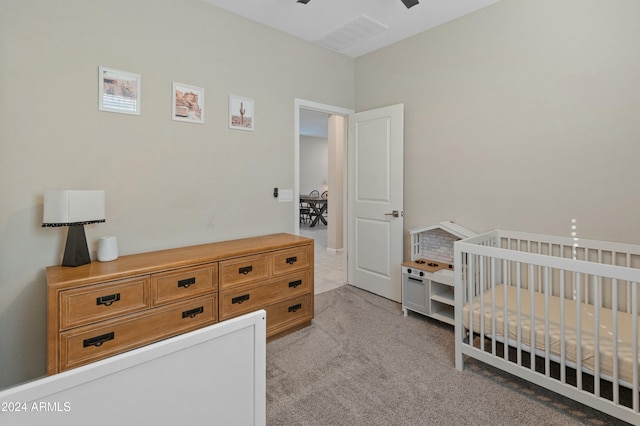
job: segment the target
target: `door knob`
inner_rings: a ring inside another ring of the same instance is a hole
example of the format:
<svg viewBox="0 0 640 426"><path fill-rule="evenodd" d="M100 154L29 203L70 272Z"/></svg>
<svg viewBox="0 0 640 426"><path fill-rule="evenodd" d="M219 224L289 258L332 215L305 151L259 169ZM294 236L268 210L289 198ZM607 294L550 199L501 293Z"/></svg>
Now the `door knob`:
<svg viewBox="0 0 640 426"><path fill-rule="evenodd" d="M387 215L392 216L396 218L401 216L401 212L398 211L398 210L394 210L390 213L386 213L385 215Z"/></svg>

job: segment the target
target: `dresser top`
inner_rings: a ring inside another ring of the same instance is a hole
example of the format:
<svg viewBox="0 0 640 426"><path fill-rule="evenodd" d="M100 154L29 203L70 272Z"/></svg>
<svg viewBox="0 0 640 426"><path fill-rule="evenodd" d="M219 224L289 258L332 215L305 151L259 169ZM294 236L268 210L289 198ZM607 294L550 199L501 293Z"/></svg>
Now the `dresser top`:
<svg viewBox="0 0 640 426"><path fill-rule="evenodd" d="M46 268L47 283L49 287L62 288L101 281L117 279L134 275L140 275L183 267L213 262L262 252L266 252L310 244L313 248L313 239L284 233L276 234L176 248L123 256L113 261L105 262L93 261L89 264L76 267L56 266L50 266Z"/></svg>

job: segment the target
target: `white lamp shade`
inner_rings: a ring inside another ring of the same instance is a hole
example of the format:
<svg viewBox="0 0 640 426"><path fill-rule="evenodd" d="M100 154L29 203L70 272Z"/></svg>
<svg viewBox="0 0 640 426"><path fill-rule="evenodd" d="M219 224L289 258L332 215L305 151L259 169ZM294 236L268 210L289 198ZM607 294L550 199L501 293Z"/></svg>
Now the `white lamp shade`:
<svg viewBox="0 0 640 426"><path fill-rule="evenodd" d="M62 226L76 224L96 223L105 221L105 190L47 190L44 194L43 226Z"/></svg>

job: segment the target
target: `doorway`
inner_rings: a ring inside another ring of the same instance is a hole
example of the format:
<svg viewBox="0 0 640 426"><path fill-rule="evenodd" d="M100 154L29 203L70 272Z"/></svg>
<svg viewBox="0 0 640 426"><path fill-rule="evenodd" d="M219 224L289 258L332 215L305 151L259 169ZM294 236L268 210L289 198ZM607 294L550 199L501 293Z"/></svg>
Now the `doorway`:
<svg viewBox="0 0 640 426"><path fill-rule="evenodd" d="M315 241L315 263L316 275L315 280L316 294L333 289L347 282L346 229L346 165L344 161L346 154L347 118L354 110L303 100L295 99L295 180L294 184L295 234L312 237ZM311 227L300 221L300 193L306 194L316 188L320 194L326 190L329 194L327 225L321 224ZM327 145L324 149L328 156L325 163L327 168L325 178L311 184L301 185L301 177L307 170L301 170L305 163L301 158L302 153L311 151L300 145L304 143L320 144L325 136ZM312 127L324 126L323 132L319 136L307 128Z"/></svg>

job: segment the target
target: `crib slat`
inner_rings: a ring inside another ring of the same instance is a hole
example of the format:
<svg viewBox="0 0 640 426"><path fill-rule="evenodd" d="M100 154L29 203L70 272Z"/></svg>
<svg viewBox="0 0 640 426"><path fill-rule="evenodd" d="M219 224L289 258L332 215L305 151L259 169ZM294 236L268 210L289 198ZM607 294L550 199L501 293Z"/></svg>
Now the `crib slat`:
<svg viewBox="0 0 640 426"><path fill-rule="evenodd" d="M479 256L480 285L480 310L481 314L480 317L480 348L483 352L485 350L485 346L484 342L485 336L485 317L484 294L485 286L484 263L484 256Z"/></svg>
<svg viewBox="0 0 640 426"><path fill-rule="evenodd" d="M467 284L468 296L467 294L468 302L470 307L469 312L469 345L473 347L474 331L473 310L474 294L473 292L476 281L475 276L475 262L477 256L472 254L468 254L468 272L469 280Z"/></svg>
<svg viewBox="0 0 640 426"><path fill-rule="evenodd" d="M601 287L600 289L601 283L600 276L593 276L593 287L594 299L593 303L594 309L594 373L594 394L599 397L600 395L600 305L601 299L600 295Z"/></svg>
<svg viewBox="0 0 640 426"><path fill-rule="evenodd" d="M503 286L503 301L504 309L503 313L504 317L503 324L503 336L505 336L504 341L504 359L508 362L509 356L508 344L509 336L508 306L507 299L507 285L511 282L510 271L506 268L510 265L510 261L503 261L503 278L502 282Z"/></svg>
<svg viewBox="0 0 640 426"><path fill-rule="evenodd" d="M544 284L545 314L545 375L550 378L550 347L549 316L550 316L549 309L549 268L544 266Z"/></svg>
<svg viewBox="0 0 640 426"><path fill-rule="evenodd" d="M541 277L542 273L541 272L542 268L541 265L536 265L536 272L537 270L536 278L537 276L536 282L536 286L537 290L536 291L541 293L542 291L542 286ZM537 254L543 255L542 254L542 243L539 241L537 241Z"/></svg>
<svg viewBox="0 0 640 426"><path fill-rule="evenodd" d="M576 303L576 365L577 387L578 389L583 390L582 379L582 340L581 303L581 296L582 291L581 280L581 273L577 272L575 280L576 284Z"/></svg>
<svg viewBox="0 0 640 426"><path fill-rule="evenodd" d="M561 353L560 364L560 379L563 384L567 383L566 382L566 349L565 326L565 300L566 296L565 289L565 277L566 271L561 270L560 281L560 328L561 338L560 343L561 347L560 349Z"/></svg>
<svg viewBox="0 0 640 426"><path fill-rule="evenodd" d="M493 256L490 260L490 274L491 308L491 343L492 355L496 357L496 345L497 341L496 318L495 311L496 313L495 302L495 295L496 275L495 271L496 265L495 259Z"/></svg>
<svg viewBox="0 0 640 426"><path fill-rule="evenodd" d="M639 357L638 348L638 310L637 289L638 283L633 281L631 292L632 297L633 339L633 389L633 409L636 413L639 412L639 400L638 395L639 391L638 384L639 386L638 371L638 355Z"/></svg>
<svg viewBox="0 0 640 426"><path fill-rule="evenodd" d="M627 292L626 305L626 312L628 313L632 310L631 301L632 300L631 293L631 287L632 286L628 285L626 286ZM627 252L627 266L630 267L631 265L631 254Z"/></svg>
<svg viewBox="0 0 640 426"><path fill-rule="evenodd" d="M517 362L518 366L522 366L522 335L521 312L521 288L522 284L521 273L521 262L517 262L516 268L516 272L517 276L516 280L517 290L516 288L517 300L516 312L517 314L517 337L516 335L517 343Z"/></svg>
<svg viewBox="0 0 640 426"><path fill-rule="evenodd" d="M618 337L618 286L617 279L612 279L612 314L613 334L612 338L613 356L613 401L616 405L619 404L619 360Z"/></svg>
<svg viewBox="0 0 640 426"><path fill-rule="evenodd" d="M535 337L535 314L534 291L534 268L530 263L528 266L530 279L529 281L530 303L530 339L531 343L530 364L530 369L535 373L535 350L536 346Z"/></svg>

